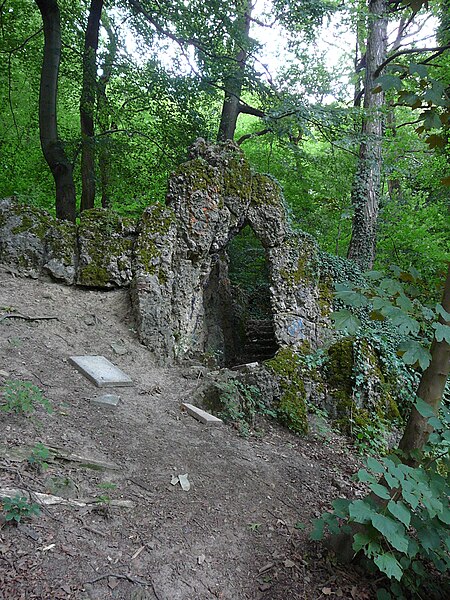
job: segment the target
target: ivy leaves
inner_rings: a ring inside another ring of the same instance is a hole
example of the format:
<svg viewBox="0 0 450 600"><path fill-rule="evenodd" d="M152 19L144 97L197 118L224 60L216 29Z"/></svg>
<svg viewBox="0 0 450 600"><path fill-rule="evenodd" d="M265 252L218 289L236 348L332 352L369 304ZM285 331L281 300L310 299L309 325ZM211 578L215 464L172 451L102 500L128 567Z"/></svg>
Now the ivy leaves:
<svg viewBox="0 0 450 600"><path fill-rule="evenodd" d="M439 304L433 309L422 305L416 298L413 302L408 296L406 285L413 284L418 280L419 275L415 269L405 272L394 266L392 270L397 278L387 277L379 271L372 271L365 274L367 283L363 286L354 286L342 284L335 284L335 298L348 307L333 312L331 316L337 329L349 335L354 335L359 331L364 328L366 323L372 321L388 321L396 330L401 338L397 348L397 353L407 365L418 365L423 371L427 368L431 359L430 351L423 345L424 341L427 346L430 333L435 337L438 342L445 341L450 344L450 326L442 321L450 321L450 314ZM433 323L430 328L429 321L435 320L440 317L440 320Z"/></svg>

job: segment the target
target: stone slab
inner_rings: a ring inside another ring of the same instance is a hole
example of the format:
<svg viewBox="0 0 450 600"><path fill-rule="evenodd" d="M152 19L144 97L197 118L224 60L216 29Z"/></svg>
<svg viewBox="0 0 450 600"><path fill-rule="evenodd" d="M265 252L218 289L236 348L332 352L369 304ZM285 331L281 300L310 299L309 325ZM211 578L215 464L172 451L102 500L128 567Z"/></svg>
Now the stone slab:
<svg viewBox="0 0 450 600"><path fill-rule="evenodd" d="M182 406L186 409L187 413L203 424L208 425L219 425L223 423L222 420L191 404L187 403L183 403Z"/></svg>
<svg viewBox="0 0 450 600"><path fill-rule="evenodd" d="M101 406L115 407L119 404L121 397L115 394L104 394L104 395L93 398L91 400L92 403Z"/></svg>
<svg viewBox="0 0 450 600"><path fill-rule="evenodd" d="M68 361L81 373L98 387L108 387L106 386L116 387L133 386L132 379L103 356L71 356Z"/></svg>

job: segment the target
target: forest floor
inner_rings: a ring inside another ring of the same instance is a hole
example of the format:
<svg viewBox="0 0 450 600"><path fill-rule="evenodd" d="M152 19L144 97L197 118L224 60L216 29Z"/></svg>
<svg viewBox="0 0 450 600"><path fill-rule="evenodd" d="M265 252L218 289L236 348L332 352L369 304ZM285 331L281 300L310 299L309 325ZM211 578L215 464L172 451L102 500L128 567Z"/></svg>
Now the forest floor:
<svg viewBox="0 0 450 600"><path fill-rule="evenodd" d="M50 415L40 406L31 416L0 413L0 487L51 494L71 500L82 500L82 506L55 504L15 526L0 517L0 598L5 600L32 599L209 600L351 598L361 600L375 597L375 585L354 568L341 568L319 545L308 540L311 520L329 508L336 497L353 497L364 492L351 480L360 463L343 437L321 426L302 439L270 421L261 421L262 434L244 440L232 426L205 427L181 410L181 402L190 400L197 381L186 377L186 368L157 368L148 352L139 342L134 330L127 290L105 292L71 288L49 282L15 277L11 272L0 271L0 386L7 380L30 381L41 389L54 409ZM68 363L69 355L103 355L132 377L134 386L106 391L120 394L122 402L115 408L99 407L90 401L103 393ZM25 460L37 442L59 450L45 471L39 472ZM171 483L172 476L187 473L191 486L189 492ZM1 317L14 311L25 316L49 316L57 319L32 321ZM111 463L106 469L92 468L96 462ZM84 458L77 463L67 452Z"/></svg>

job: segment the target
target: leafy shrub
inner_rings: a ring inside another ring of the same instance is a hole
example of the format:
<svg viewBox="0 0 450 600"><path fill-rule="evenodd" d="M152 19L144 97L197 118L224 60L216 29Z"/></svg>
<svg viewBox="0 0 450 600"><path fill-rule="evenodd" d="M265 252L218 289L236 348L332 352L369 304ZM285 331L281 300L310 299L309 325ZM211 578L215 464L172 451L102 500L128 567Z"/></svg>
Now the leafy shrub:
<svg viewBox="0 0 450 600"><path fill-rule="evenodd" d="M27 414L33 412L36 408L36 404L41 404L48 413L52 412L52 408L49 401L43 395L42 391L36 386L30 382L17 380L19 381L7 381L4 386L2 391L3 393L4 403L0 405L0 410L9 413L14 412L20 414Z"/></svg>
<svg viewBox="0 0 450 600"><path fill-rule="evenodd" d="M418 411L429 420L434 429L425 448L421 463L416 468L403 463L396 453L378 460L371 457L367 459L366 468L358 470L357 479L368 484L372 494L361 500L336 499L333 504L334 512L324 514L316 522L311 538L318 540L323 538L325 526L333 535L341 531L352 532L354 553L362 552L373 567L385 574L390 580L389 589L381 588L378 593L378 599L404 598L406 591L416 594L424 585L433 586L433 575L448 573L450 569L450 510L448 504L450 493L450 484L448 476L450 469L449 449L450 445L450 411L444 407L441 420L435 417L429 405L417 398L415 405Z"/></svg>
<svg viewBox="0 0 450 600"><path fill-rule="evenodd" d="M19 495L17 495L12 498L7 497L3 498L1 502L5 516L5 522L14 521L18 523L24 518L28 518L34 515L38 516L40 513L40 509L38 505L34 503L30 503L26 498Z"/></svg>
<svg viewBox="0 0 450 600"><path fill-rule="evenodd" d="M44 470L48 468L48 463L44 462L50 457L50 451L46 446L41 443L37 443L32 450L31 455L27 458L28 463L38 471Z"/></svg>

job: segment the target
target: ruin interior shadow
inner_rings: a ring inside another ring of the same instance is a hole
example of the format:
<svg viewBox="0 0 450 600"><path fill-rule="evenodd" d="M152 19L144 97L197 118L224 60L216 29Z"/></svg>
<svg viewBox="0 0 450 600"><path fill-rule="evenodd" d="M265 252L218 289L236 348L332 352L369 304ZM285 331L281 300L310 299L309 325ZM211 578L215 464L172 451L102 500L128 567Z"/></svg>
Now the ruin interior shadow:
<svg viewBox="0 0 450 600"><path fill-rule="evenodd" d="M266 259L265 250L251 228L248 224L231 240L224 251L216 256L216 260L204 291L205 320L207 335L205 347L220 365L228 367L272 358L279 348L275 338L273 316L270 298L270 276Z"/></svg>

